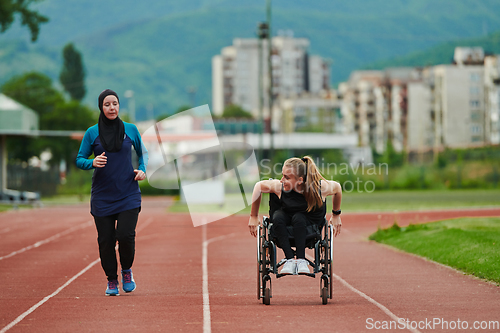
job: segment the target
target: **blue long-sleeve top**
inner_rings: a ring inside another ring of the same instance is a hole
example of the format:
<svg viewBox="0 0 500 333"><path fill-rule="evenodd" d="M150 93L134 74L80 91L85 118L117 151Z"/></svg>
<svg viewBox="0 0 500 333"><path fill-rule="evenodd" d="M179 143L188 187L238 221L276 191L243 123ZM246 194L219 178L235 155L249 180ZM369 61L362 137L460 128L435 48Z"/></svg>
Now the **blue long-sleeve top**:
<svg viewBox="0 0 500 333"><path fill-rule="evenodd" d="M146 172L148 157L147 151L143 143L139 132L137 128L134 124L124 122L125 136L121 150L117 152L109 152L105 150L100 141L98 128L97 124L87 129L84 135L76 160L76 164L80 169L87 170L94 169L92 179L91 202L91 213L95 216L109 216L127 210L137 208L141 206L141 193L139 188L138 181L134 181L135 175L132 163L132 145L139 159L139 164L138 169ZM90 155L98 156L104 152L107 157L107 164L102 168L97 168L93 167L93 159L89 159Z"/></svg>

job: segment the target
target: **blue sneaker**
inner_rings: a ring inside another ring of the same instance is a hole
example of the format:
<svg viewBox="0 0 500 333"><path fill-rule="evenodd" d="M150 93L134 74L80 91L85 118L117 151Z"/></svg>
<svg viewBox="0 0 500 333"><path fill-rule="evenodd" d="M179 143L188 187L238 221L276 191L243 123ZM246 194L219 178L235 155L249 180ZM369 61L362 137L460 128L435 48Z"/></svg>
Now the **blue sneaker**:
<svg viewBox="0 0 500 333"><path fill-rule="evenodd" d="M116 280L111 280L113 281L108 281L106 292L106 296L118 296L119 294L118 285L118 281Z"/></svg>
<svg viewBox="0 0 500 333"><path fill-rule="evenodd" d="M132 270L130 269L126 270L122 270L122 285L123 291L127 293L132 292L136 289L136 284L133 278Z"/></svg>

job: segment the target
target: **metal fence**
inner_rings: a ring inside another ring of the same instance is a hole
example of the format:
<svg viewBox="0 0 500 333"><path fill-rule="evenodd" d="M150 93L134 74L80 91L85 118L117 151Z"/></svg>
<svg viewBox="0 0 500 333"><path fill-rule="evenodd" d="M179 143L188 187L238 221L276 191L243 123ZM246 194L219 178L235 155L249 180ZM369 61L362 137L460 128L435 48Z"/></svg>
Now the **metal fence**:
<svg viewBox="0 0 500 333"><path fill-rule="evenodd" d="M7 188L12 190L36 192L43 196L48 196L55 195L57 191L57 187L60 182L60 175L58 167L51 167L45 171L38 167L29 166L25 162L23 163L7 164Z"/></svg>

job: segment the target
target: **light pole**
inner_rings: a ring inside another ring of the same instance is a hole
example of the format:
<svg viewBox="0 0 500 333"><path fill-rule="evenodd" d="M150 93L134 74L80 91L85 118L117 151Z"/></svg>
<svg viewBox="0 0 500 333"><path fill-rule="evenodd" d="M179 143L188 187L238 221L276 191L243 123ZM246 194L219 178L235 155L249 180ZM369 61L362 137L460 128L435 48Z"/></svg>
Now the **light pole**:
<svg viewBox="0 0 500 333"><path fill-rule="evenodd" d="M263 96L263 86L264 88L263 79L263 52L262 48L263 40L268 38L269 31L268 28L268 24L265 22L259 22L257 31L258 41L258 80L259 102L259 121L260 125L259 132L259 160L263 159L263 150L264 152L263 143L263 130L264 126L263 107L264 103Z"/></svg>
<svg viewBox="0 0 500 333"><path fill-rule="evenodd" d="M124 95L128 100L128 110L131 124L135 122L135 107L134 92L131 90L127 90Z"/></svg>
<svg viewBox="0 0 500 333"><path fill-rule="evenodd" d="M268 99L269 107L269 120L270 146L270 150L269 155L271 159L274 154L274 149L273 126L273 84L272 61L272 41L271 18L271 0L267 0L267 18L268 32L267 36L268 42L268 64L269 86L269 101Z"/></svg>

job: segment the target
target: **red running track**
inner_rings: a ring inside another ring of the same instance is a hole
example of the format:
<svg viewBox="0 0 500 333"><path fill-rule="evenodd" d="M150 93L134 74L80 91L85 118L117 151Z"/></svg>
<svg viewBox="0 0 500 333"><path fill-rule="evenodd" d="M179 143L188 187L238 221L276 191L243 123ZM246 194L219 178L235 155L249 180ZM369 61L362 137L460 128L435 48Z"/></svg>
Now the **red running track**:
<svg viewBox="0 0 500 333"><path fill-rule="evenodd" d="M253 332L257 331L290 332L308 331L347 332L378 331L369 325L403 318L415 323L439 319L454 323L466 321L470 329L475 321L500 321L499 303L500 287L411 255L365 240L379 226L389 226L396 218L400 225L464 216L500 216L500 209L470 210L359 214L343 214L344 229L335 242L334 281L334 300L323 306L319 294L320 279L298 276L273 279L273 297L268 307L256 298L256 240L249 235L246 216L235 216L200 227L193 227L188 215L165 213L169 200L162 198L145 198L138 225L134 277L138 285L136 292L115 297L105 297L106 279L98 261L97 236L87 204L68 207L55 207L0 213L0 332L180 332ZM429 330L428 326L409 330L414 332L445 331L440 324ZM406 330L396 329L378 330L400 332Z"/></svg>

